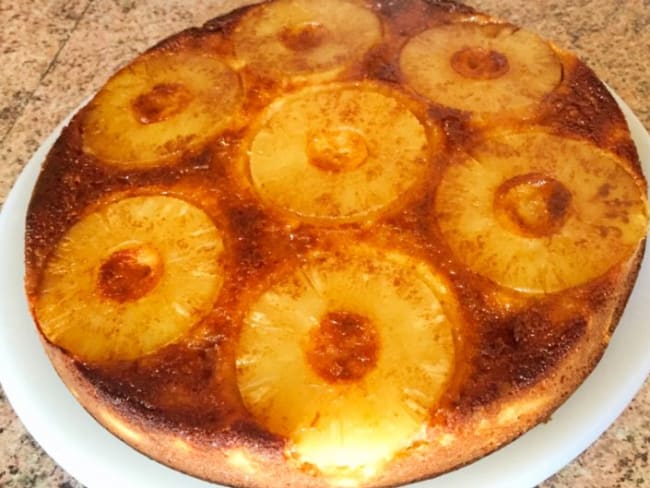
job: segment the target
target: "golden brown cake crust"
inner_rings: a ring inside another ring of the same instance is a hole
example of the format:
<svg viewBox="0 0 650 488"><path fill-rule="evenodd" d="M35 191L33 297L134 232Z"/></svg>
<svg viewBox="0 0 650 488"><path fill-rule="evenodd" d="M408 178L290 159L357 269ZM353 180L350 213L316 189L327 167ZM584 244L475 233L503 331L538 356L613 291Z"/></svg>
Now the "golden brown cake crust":
<svg viewBox="0 0 650 488"><path fill-rule="evenodd" d="M638 157L620 108L596 75L572 54L551 46L562 65L562 80L526 117L474 114L433 102L412 89L400 67L399 56L407 40L432 27L454 23L510 25L451 1L422 0L354 2L367 8L381 21L383 38L359 59L328 79L278 80L238 64L233 38L238 27L257 7L246 7L166 39L141 56L190 50L209 51L236 68L244 96L228 128L210 138L199 148L177 154L173 163L150 168L132 169L106 165L83 149L84 124L93 103L79 111L51 149L33 193L26 221L26 289L33 313L41 291L44 269L56 246L73 225L98 208L132 195L169 195L185 200L204 211L224 233L224 283L213 308L185 336L153 353L134 360L84 361L42 336L44 347L61 378L90 414L115 435L153 459L195 476L228 485L257 487L270 486L323 487L331 485L318 469L286 456L287 439L267 431L245 408L235 378L235 347L247 310L278 274L296 265L314 249L334 250L342 243L361 242L407 254L432 265L445 279L460 305L454 335L456 360L452 376L441 399L432 408L425 436L382 467L377 474L362 482L362 486L388 486L441 474L486 455L544 420L573 392L597 364L619 319L636 278L645 247L643 239L627 256L598 278L558 293L528 294L504 288L472 271L455 257L431 215L438 185L445 168L475 149L498 130L521 132L540 128L550 134L586 142L618 157L645 196L647 188ZM246 174L244 156L266 107L285 92L320 83L364 83L379 93L395 95L426 128L428 139L440 141L442 151L430 155L430 167L408 196L402 197L372 222L324 225L313 219L298 219L260 200Z"/></svg>

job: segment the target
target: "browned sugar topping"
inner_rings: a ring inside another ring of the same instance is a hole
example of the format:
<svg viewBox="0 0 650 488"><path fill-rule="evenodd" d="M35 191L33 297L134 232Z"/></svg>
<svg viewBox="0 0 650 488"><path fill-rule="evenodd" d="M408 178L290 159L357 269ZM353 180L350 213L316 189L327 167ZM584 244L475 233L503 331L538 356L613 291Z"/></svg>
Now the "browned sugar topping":
<svg viewBox="0 0 650 488"><path fill-rule="evenodd" d="M538 174L527 174L518 176L505 181L495 192L494 207L495 213L502 225L526 236L539 237L551 235L559 230L563 225L569 213L572 196L569 190L560 182L552 178Z"/></svg>
<svg viewBox="0 0 650 488"><path fill-rule="evenodd" d="M99 292L103 297L117 301L121 303L141 298L155 287L162 275L162 262L158 253L152 248L145 245L113 252L100 267L97 286Z"/></svg>
<svg viewBox="0 0 650 488"><path fill-rule="evenodd" d="M289 49L295 51L307 51L315 48L321 45L329 35L329 30L323 25L317 22L306 22L304 23L285 27L279 35L280 41Z"/></svg>
<svg viewBox="0 0 650 488"><path fill-rule="evenodd" d="M321 321L319 327L314 328L311 332L307 355L308 362L316 373L326 381L332 383L354 381L360 380L374 368L376 364L380 344L378 334L368 318L357 314L344 311L328 312Z"/></svg>
<svg viewBox="0 0 650 488"><path fill-rule="evenodd" d="M150 124L163 121L183 111L191 100L191 94L182 84L174 83L164 83L156 85L148 92L140 95L133 101L132 106L135 115L138 121L143 124Z"/></svg>
<svg viewBox="0 0 650 488"><path fill-rule="evenodd" d="M498 78L509 72L509 64L507 58L499 52L478 47L467 47L454 53L450 61L452 68L461 75L467 78L478 80L489 80Z"/></svg>
<svg viewBox="0 0 650 488"><path fill-rule="evenodd" d="M366 160L368 156L368 149L363 136L358 132L354 130L346 128L338 128L334 129L326 129L310 136L307 142L307 153L310 164L324 171L336 172L340 172L354 169L362 165Z"/></svg>

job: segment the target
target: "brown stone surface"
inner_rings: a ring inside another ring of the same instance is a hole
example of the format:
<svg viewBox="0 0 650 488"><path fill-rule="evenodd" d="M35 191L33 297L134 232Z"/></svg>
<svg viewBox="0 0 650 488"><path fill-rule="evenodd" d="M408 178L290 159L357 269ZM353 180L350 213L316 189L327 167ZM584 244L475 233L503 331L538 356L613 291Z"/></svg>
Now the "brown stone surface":
<svg viewBox="0 0 650 488"><path fill-rule="evenodd" d="M0 2L0 185L0 203L4 201L15 179L32 154L60 120L96 90L115 69L158 40L185 27L198 24L243 2L235 0L40 0L22 2ZM579 55L627 102L646 127L650 129L650 65L648 61L650 42L650 2L646 0L468 0L469 4L536 32ZM650 487L650 467L647 460L650 447L650 382L646 384L623 414L594 445L560 472L542 484L539 488L617 488ZM27 434L0 390L0 486L9 488L38 487L76 488L80 485L58 467Z"/></svg>

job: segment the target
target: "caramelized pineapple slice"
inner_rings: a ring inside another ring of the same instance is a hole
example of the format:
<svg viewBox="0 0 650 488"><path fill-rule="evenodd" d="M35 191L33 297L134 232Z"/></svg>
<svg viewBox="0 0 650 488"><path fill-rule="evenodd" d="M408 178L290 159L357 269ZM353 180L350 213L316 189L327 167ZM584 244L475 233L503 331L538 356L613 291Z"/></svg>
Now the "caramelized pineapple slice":
<svg viewBox="0 0 650 488"><path fill-rule="evenodd" d="M421 123L409 109L398 100L373 88L373 85L336 84L308 88L276 100L268 109L252 142L249 155L250 173L254 187L264 200L301 217L330 221L348 221L368 218L395 203L416 182L422 179L427 167L427 137Z"/></svg>
<svg viewBox="0 0 650 488"><path fill-rule="evenodd" d="M488 140L474 150L464 162L451 165L446 171L437 192L435 212L439 227L455 255L473 270L504 286L527 292L555 292L579 285L602 275L613 266L629 257L646 232L648 214L646 199L637 180L616 156L583 141L568 139L540 132L501 135Z"/></svg>
<svg viewBox="0 0 650 488"><path fill-rule="evenodd" d="M416 91L437 103L462 110L485 114L513 112L523 114L538 104L544 95L551 91L560 83L562 76L562 64L548 43L534 34L509 25L491 24L459 23L434 27L412 38L403 49L400 60L401 68L407 81Z"/></svg>
<svg viewBox="0 0 650 488"><path fill-rule="evenodd" d="M381 23L371 11L350 1L336 0L327 3L310 0L279 0L262 6L251 11L233 33L236 55L255 71L275 77L308 76L314 74L321 75L325 72L335 72L362 58L366 51L381 39Z"/></svg>
<svg viewBox="0 0 650 488"><path fill-rule="evenodd" d="M122 168L142 168L172 163L182 154L196 150L211 137L228 127L242 97L238 75L217 57L189 50L170 52L162 50L142 56L112 77L90 103L83 121L83 150L105 163Z"/></svg>
<svg viewBox="0 0 650 488"><path fill-rule="evenodd" d="M165 196L141 196L128 198L107 205L86 216L72 227L62 239L47 263L34 307L39 326L48 340L83 360L133 359L151 352L179 338L209 311L222 284L222 271L219 261L223 248L221 236L209 217L201 210L181 200Z"/></svg>
<svg viewBox="0 0 650 488"><path fill-rule="evenodd" d="M257 420L272 432L289 438L291 452L299 461L309 463L331 476L368 476L383 462L415 441L429 419L429 412L444 390L454 365L453 325L443 309L450 301L449 292L441 279L423 263L398 253L357 245L335 252L316 252L298 269L281 278L262 294L250 310L239 339L236 362L238 383L244 403Z"/></svg>

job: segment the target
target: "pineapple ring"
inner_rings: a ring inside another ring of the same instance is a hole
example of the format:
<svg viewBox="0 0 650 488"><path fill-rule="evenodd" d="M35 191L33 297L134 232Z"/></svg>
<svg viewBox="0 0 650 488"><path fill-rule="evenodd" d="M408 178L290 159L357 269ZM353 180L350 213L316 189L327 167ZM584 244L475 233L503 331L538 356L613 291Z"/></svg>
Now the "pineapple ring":
<svg viewBox="0 0 650 488"><path fill-rule="evenodd" d="M453 326L442 308L452 300L444 281L425 264L400 253L354 245L338 252L314 252L299 269L282 277L262 294L251 307L245 320L237 348L237 380L244 404L257 420L269 430L290 439L290 451L299 461L313 464L326 473L344 475L343 465L367 474L398 451L411 445L429 420L429 412L444 390L454 365Z"/></svg>
<svg viewBox="0 0 650 488"><path fill-rule="evenodd" d="M164 196L140 196L127 198L98 209L74 225L62 239L47 263L35 307L35 314L42 332L52 342L84 360L133 359L152 352L177 339L196 323L210 310L223 281L219 258L223 250L222 238L209 217L201 210L180 199Z"/></svg>
<svg viewBox="0 0 650 488"><path fill-rule="evenodd" d="M316 2L312 0L282 0L258 7L248 15L234 33L235 53L256 71L266 74L295 76L299 75L308 76L316 72L320 73L342 68L361 58L370 47L381 40L381 24L374 14L367 9L344 0L336 0L328 3Z"/></svg>
<svg viewBox="0 0 650 488"><path fill-rule="evenodd" d="M417 92L438 103L463 110L486 114L508 111L522 112L538 104L544 95L551 91L560 83L562 76L562 65L549 44L534 34L509 25L461 23L434 27L412 38L402 50L400 64L407 81Z"/></svg>
<svg viewBox="0 0 650 488"><path fill-rule="evenodd" d="M376 90L370 85L343 85L311 87L277 100L269 107L251 144L249 156L249 169L253 185L263 199L301 217L328 221L352 221L367 218L393 204L425 175L427 154L427 138L424 127L413 113L399 101Z"/></svg>
<svg viewBox="0 0 650 488"><path fill-rule="evenodd" d="M455 255L474 271L503 286L527 292L555 292L579 285L602 275L615 265L629 256L645 233L647 217L647 204L639 185L617 157L586 142L564 138L540 132L501 135L488 140L474 150L462 163L450 165L444 174L435 199L435 215L440 229Z"/></svg>
<svg viewBox="0 0 650 488"><path fill-rule="evenodd" d="M195 150L208 139L228 127L242 97L242 93L238 75L216 57L188 50L176 52L159 51L140 58L111 78L90 103L83 121L83 150L105 163L122 168L143 168L172 163L182 153Z"/></svg>

